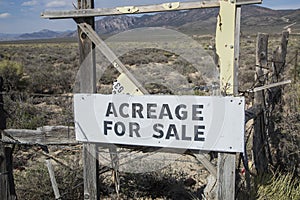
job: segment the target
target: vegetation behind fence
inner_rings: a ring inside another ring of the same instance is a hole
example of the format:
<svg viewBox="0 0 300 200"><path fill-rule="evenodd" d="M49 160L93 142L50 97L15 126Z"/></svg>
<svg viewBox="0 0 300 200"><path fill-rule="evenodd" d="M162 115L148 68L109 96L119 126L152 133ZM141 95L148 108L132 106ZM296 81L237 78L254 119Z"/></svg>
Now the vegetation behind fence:
<svg viewBox="0 0 300 200"><path fill-rule="evenodd" d="M4 90L0 92L4 102L4 109L1 108L1 116L7 117L7 126L0 129L35 129L47 125L54 126L58 125L73 126L72 101L72 95L76 74L79 67L77 49L77 44L67 42L58 44L53 43L35 44L0 44L0 75L4 79L3 84ZM287 56L284 63L280 63L284 68L280 76L285 80L289 79L293 80L292 84L280 87L280 93L276 96L277 92L272 89L265 90L267 109L263 107L265 130L273 129L271 133L267 131L263 142L266 160L265 165L266 175L261 175L254 164L253 143L253 121L247 123L246 142L248 155L247 159L243 158L244 164L238 166L240 182L237 191L237 197L241 196L265 198L289 196L295 199L299 198L299 170L300 154L299 150L300 112L300 98L299 81L300 67L298 58L299 42L299 35L290 35L288 43ZM44 163L44 159L49 157L53 160L56 179L63 199L83 199L81 145L69 146L48 146L37 143L19 144L15 143L1 144L12 149L14 160L13 167L17 193L20 198L29 199L33 198L40 199L54 198L47 169ZM162 171L155 174L142 174L134 177L128 174L121 174L121 179L130 180L131 186L128 182L123 182L121 192L124 198L129 197L133 198L145 196L156 197L173 197L171 193L155 193L156 190L163 191L161 187L156 188L152 185L160 183L186 188L182 193L191 199L204 191L200 189L207 183L197 180L197 185L188 183L190 179L195 180L188 173L180 174L174 171L170 174ZM239 92L247 96L247 106L251 108L253 94L250 90L258 86L255 76L257 66L255 58L256 36L250 35L241 38L240 80ZM272 67L276 61L273 56L273 52L282 40L280 35L270 35L268 57L264 76L265 84L273 82ZM104 184L101 190L103 195L108 197L115 192L109 174L110 169L102 167L103 172L100 177ZM147 52L147 63L159 63L162 59L164 63L175 58L167 53L162 55L160 51ZM143 58L144 51L131 53L131 58L137 63ZM111 83L105 80L99 80L98 87L111 87ZM107 77L116 75L111 67L105 73ZM211 45L209 40L198 40L205 47ZM269 100L279 96L281 97L274 106ZM150 91L165 90L157 86L150 86ZM149 185L140 184L143 179L149 180ZM132 63L128 57L124 56L124 62ZM32 190L34 183L38 189ZM251 179L247 181L246 173ZM247 191L247 187L251 188L251 192ZM195 82L195 87L199 83Z"/></svg>

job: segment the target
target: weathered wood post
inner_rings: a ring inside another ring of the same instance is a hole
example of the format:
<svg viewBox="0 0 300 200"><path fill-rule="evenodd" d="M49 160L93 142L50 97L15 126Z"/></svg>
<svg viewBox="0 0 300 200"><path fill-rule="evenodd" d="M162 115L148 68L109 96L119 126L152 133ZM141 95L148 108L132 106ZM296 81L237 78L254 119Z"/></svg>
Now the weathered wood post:
<svg viewBox="0 0 300 200"><path fill-rule="evenodd" d="M6 169L6 163L5 148L2 142L0 142L0 199L6 200L8 195L7 172ZM4 110L4 104L2 92L3 92L3 79L4 78L0 77L0 132L0 139L2 139L2 132L5 128L6 130L6 118Z"/></svg>
<svg viewBox="0 0 300 200"><path fill-rule="evenodd" d="M0 76L0 130L2 130L6 129L6 119L7 117L4 110L4 105L3 94L2 94L4 90L3 87L4 82L3 77ZM0 135L0 140L1 138L1 133Z"/></svg>
<svg viewBox="0 0 300 200"><path fill-rule="evenodd" d="M14 182L13 176L12 157L12 148L10 147L6 147L1 141L0 144L0 199L3 200L12 200L16 199L15 187ZM2 133L5 128L6 130L6 118L7 118L6 114L4 110L3 91L3 79L4 78L0 77L0 132L0 139L2 139Z"/></svg>
<svg viewBox="0 0 300 200"><path fill-rule="evenodd" d="M86 34L78 27L79 42L80 60L81 67L80 68L80 93L96 93L96 73L95 54L94 50L95 46ZM85 143L83 145L83 159L84 191L84 199L89 200L94 200L99 199L99 189L98 178L99 164L97 158L97 144ZM94 9L94 0L78 0L78 9ZM94 29L94 17L83 17L81 18L75 18L76 23L83 22L89 24Z"/></svg>
<svg viewBox="0 0 300 200"><path fill-rule="evenodd" d="M256 115L257 116L254 122L253 146L253 155L255 167L258 174L262 174L268 170L268 162L266 154L266 146L265 148L266 141L265 118L264 114L265 106L265 99L264 90L254 92L254 104ZM259 33L257 37L256 54L256 70L255 79L258 87L264 85L266 77L265 78L266 71L268 64L268 39L269 35L267 34Z"/></svg>
<svg viewBox="0 0 300 200"><path fill-rule="evenodd" d="M278 157L280 157L280 151L276 150L278 149L278 142L277 140L273 138L277 138L276 123L276 118L281 117L283 117L283 107L280 103L282 99L282 87L280 86L276 86L278 87L273 87L268 90L268 94L267 101L269 105L268 106L268 114L269 112L268 121L268 126L267 128L268 132L268 136L270 140L270 148L275 150L276 153L274 157L268 156L270 157L270 159L274 158L274 162L272 159L272 163L274 164L279 161ZM289 32L283 30L282 34L281 43L279 47L277 47L273 54L272 63L272 69L271 67L272 72L271 77L273 78L269 81L272 83L277 83L284 80L283 79L284 72L286 61L287 49L289 34Z"/></svg>
<svg viewBox="0 0 300 200"><path fill-rule="evenodd" d="M287 47L289 35L289 32L287 31L283 31L282 33L281 44L275 51L273 55L273 82L278 82L282 80L286 59L287 51Z"/></svg>
<svg viewBox="0 0 300 200"><path fill-rule="evenodd" d="M240 27L241 7L236 5L236 1L229 1L221 0L220 3L220 9L218 17L216 35L216 52L218 56L219 60L220 72L220 88L223 95L229 95L236 96L238 93L238 77L239 55L239 45ZM217 180L217 199L222 200L231 200L235 199L235 174L236 166L235 168L236 157L236 153L218 153L218 164L217 169L218 173Z"/></svg>
<svg viewBox="0 0 300 200"><path fill-rule="evenodd" d="M50 178L51 183L55 198L57 200L61 198L60 192L59 191L57 182L55 176L53 166L50 158L47 158L45 161L48 171Z"/></svg>
<svg viewBox="0 0 300 200"><path fill-rule="evenodd" d="M298 66L298 50L296 50L295 57L294 72L294 82L296 83L297 80L299 75L297 74L299 73L298 69L299 71Z"/></svg>

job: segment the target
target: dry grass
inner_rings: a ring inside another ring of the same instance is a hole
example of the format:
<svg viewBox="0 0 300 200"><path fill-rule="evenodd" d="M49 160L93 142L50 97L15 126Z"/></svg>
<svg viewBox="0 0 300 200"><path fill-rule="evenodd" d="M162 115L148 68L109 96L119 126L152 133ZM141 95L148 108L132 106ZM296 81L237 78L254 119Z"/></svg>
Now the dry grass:
<svg viewBox="0 0 300 200"><path fill-rule="evenodd" d="M260 200L270 199L285 200L289 199L290 200L296 200L300 199L300 180L289 173L288 174L284 174L276 173L276 174L269 176L271 175L265 175L255 180L258 184L257 189L257 199Z"/></svg>

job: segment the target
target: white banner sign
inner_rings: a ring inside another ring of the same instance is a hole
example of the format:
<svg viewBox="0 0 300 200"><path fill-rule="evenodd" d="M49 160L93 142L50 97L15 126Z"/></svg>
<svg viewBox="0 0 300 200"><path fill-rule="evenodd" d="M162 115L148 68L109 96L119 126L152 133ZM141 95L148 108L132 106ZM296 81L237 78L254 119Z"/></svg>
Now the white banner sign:
<svg viewBox="0 0 300 200"><path fill-rule="evenodd" d="M202 150L232 152L243 152L244 148L244 98L240 97L213 97L191 96L144 95L142 96L118 95L84 94L77 94L74 96L76 140L84 142L88 142L118 144L173 148Z"/></svg>

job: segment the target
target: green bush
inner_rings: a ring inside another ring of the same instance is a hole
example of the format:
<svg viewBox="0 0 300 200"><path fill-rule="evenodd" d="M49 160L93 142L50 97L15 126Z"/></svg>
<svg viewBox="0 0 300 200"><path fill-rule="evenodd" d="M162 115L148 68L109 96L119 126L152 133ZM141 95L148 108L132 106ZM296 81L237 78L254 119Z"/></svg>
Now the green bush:
<svg viewBox="0 0 300 200"><path fill-rule="evenodd" d="M9 113L9 117L7 121L7 127L9 128L24 129L35 129L44 125L46 118L46 113L42 113L40 109L36 107L32 104L32 99L27 99L24 96L11 94L10 96L4 96L5 106L5 110ZM13 98L14 100L11 99Z"/></svg>
<svg viewBox="0 0 300 200"><path fill-rule="evenodd" d="M2 60L4 61L0 61L0 76L2 76L4 80L4 89L8 91L13 90L19 90L24 88L24 84L25 84L23 77L23 66L19 63L14 61L6 60Z"/></svg>

